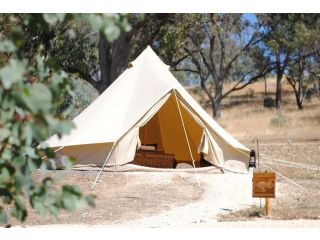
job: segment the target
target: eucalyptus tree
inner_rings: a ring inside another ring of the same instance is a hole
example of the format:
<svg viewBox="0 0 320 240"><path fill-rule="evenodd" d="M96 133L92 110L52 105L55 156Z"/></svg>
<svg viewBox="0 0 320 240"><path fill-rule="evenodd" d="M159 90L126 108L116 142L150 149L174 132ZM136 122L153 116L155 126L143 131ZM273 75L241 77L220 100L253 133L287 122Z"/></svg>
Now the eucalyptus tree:
<svg viewBox="0 0 320 240"><path fill-rule="evenodd" d="M243 14L195 14L186 16L192 21L186 21L188 26L183 35L183 43L180 48L179 57L175 57L174 70L187 72L194 76L200 77L200 85L210 100L213 112L213 116L218 119L221 115L221 101L232 92L242 89L266 75L270 70L269 59L264 57L264 50L258 46L263 37L260 34L261 25L257 23L252 23L243 18ZM233 81L235 85L229 90L224 92L224 83L228 81Z"/></svg>
<svg viewBox="0 0 320 240"><path fill-rule="evenodd" d="M286 74L289 68L291 73L291 83L297 77L293 77L293 72L300 71L299 75L306 69L302 66L304 59L310 57L318 52L319 52L319 14L257 14L258 21L263 27L261 33L264 37L263 39L264 47L266 50L266 54L272 61L273 68L276 74L276 98L275 100L277 109L281 108L282 102L282 97L281 84L284 74ZM304 91L300 87L300 92ZM293 66L297 64L301 66ZM303 83L299 85L302 87ZM294 71L293 68L297 68Z"/></svg>

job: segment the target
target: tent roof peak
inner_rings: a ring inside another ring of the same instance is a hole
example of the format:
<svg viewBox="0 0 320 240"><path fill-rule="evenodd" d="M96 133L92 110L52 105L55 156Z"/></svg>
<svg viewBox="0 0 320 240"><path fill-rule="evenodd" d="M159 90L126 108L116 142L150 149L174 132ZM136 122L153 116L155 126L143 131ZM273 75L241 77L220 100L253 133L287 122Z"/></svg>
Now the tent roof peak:
<svg viewBox="0 0 320 240"><path fill-rule="evenodd" d="M135 60L129 63L129 66L133 66L144 65L144 63L149 62L147 63L152 63L158 66L161 65L168 70L169 70L170 66L164 63L160 58L155 52L149 44L140 54Z"/></svg>

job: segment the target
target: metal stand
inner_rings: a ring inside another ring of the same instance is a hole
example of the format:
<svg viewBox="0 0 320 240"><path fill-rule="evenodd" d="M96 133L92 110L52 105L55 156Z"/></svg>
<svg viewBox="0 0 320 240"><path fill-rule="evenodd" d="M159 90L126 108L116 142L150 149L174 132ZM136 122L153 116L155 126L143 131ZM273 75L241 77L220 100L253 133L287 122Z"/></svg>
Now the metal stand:
<svg viewBox="0 0 320 240"><path fill-rule="evenodd" d="M258 164L258 171L260 174L260 152L259 145L259 141L257 137L255 137L252 139L252 143L255 143L256 141L257 158L258 162L257 160ZM260 197L259 200L260 210L262 207L262 202Z"/></svg>

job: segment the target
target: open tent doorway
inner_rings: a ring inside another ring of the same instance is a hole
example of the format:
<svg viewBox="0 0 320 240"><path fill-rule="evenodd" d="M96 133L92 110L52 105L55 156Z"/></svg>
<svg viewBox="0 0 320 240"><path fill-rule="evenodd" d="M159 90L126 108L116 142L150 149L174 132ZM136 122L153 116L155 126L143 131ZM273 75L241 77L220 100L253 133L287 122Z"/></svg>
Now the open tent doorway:
<svg viewBox="0 0 320 240"><path fill-rule="evenodd" d="M137 150L134 161L130 163L152 167L169 167L173 168L180 163L185 163L193 165L193 159L195 167L200 167L201 154L199 151L199 147L204 129L200 126L186 109L182 106L181 102L176 100L176 94L172 93L168 99L155 115L143 126L139 130L139 136L141 143L141 147Z"/></svg>

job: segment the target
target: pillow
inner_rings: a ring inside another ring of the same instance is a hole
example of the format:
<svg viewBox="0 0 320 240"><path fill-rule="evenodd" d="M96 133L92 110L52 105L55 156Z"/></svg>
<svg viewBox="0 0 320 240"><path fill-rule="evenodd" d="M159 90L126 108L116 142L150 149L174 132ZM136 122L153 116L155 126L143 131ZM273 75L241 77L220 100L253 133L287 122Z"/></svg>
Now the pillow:
<svg viewBox="0 0 320 240"><path fill-rule="evenodd" d="M156 147L155 146L141 145L140 149L142 150L155 151L156 149Z"/></svg>

